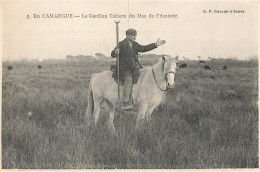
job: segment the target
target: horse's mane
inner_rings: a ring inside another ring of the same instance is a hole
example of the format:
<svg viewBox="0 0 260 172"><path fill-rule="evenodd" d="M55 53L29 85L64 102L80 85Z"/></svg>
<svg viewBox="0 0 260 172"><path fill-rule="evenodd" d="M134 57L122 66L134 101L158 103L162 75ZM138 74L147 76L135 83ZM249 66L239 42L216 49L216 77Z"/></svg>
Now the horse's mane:
<svg viewBox="0 0 260 172"><path fill-rule="evenodd" d="M163 63L163 60L161 58L158 60L159 61L154 64L150 66L147 66L141 69L142 70L146 69L151 68L151 67L156 68L160 67Z"/></svg>
<svg viewBox="0 0 260 172"><path fill-rule="evenodd" d="M165 61L161 58L159 58L157 63L156 63L151 66L145 67L144 70L145 72L145 69L153 68L154 72L157 73L162 73L162 72L164 68L163 66L164 66ZM163 56L166 60L166 61L170 59L171 58L173 57L169 55L163 55Z"/></svg>
<svg viewBox="0 0 260 172"><path fill-rule="evenodd" d="M140 73L140 77L144 74L149 71L150 73L149 69L152 69L153 67L154 72L157 73L157 74L162 72L163 61L160 57L159 61L151 66L148 66L143 68L139 71Z"/></svg>
<svg viewBox="0 0 260 172"><path fill-rule="evenodd" d="M162 68L163 63L164 63L162 59L160 58L158 62L153 65L154 68L156 69L160 67Z"/></svg>
<svg viewBox="0 0 260 172"><path fill-rule="evenodd" d="M140 73L146 72L147 70L153 68L154 72L158 74L162 74L164 67L163 68L165 61L161 58L159 58L157 63L156 63L151 66L144 67L144 68L140 70ZM166 60L166 61L170 59L171 58L173 57L170 55L163 55L163 56Z"/></svg>

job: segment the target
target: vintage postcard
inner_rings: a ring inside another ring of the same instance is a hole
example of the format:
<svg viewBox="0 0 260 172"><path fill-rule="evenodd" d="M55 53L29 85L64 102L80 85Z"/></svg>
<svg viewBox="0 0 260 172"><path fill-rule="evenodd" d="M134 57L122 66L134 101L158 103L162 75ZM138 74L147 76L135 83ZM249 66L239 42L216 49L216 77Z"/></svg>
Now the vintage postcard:
<svg viewBox="0 0 260 172"><path fill-rule="evenodd" d="M142 169L199 170L203 169L230 170L259 170L259 111L258 106L259 4L259 0L192 0L109 0L2 0L1 4L2 46L2 62L1 161L3 170L12 169L74 169Z"/></svg>

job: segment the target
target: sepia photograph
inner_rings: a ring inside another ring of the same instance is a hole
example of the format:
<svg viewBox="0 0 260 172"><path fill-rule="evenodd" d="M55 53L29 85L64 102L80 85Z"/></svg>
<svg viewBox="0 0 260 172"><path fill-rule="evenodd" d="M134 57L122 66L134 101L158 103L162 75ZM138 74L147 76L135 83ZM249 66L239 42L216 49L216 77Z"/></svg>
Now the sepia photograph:
<svg viewBox="0 0 260 172"><path fill-rule="evenodd" d="M260 0L254 0L129 0L51 0L4 0L0 2L2 14L2 51L1 144L1 170L48 169L72 169L169 169L200 170L204 169L259 170L259 106L258 102L259 46L259 14Z"/></svg>

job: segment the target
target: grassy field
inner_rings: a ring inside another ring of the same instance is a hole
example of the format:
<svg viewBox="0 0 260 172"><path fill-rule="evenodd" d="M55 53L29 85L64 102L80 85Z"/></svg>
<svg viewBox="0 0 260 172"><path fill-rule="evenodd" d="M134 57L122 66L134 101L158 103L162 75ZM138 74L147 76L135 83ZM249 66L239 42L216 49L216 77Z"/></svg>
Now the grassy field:
<svg viewBox="0 0 260 172"><path fill-rule="evenodd" d="M143 125L137 133L134 129L135 116L125 114L120 117L116 116L115 122L122 134L118 137L111 135L107 128L107 119L106 112L103 112L96 129L91 130L86 127L86 122L84 117L87 106L87 89L91 74L95 72L99 72L110 68L110 61L92 61L88 62L80 61L51 60L40 62L33 61L29 62L4 62L2 73L2 164L3 168L36 169L61 169L118 168L165 168L169 169L176 168L180 169L217 168L258 168L258 60L242 61L227 59L215 59L206 63L213 70L203 70L204 64L200 64L196 61L179 61L178 64L187 63L187 69L181 69L177 72L175 89L167 92L165 102L153 112L151 120ZM152 65L156 61L141 61L146 65ZM221 70L224 64L228 64L228 70ZM8 65L13 66L13 70L7 70ZM42 65L42 69L37 68L38 64Z"/></svg>

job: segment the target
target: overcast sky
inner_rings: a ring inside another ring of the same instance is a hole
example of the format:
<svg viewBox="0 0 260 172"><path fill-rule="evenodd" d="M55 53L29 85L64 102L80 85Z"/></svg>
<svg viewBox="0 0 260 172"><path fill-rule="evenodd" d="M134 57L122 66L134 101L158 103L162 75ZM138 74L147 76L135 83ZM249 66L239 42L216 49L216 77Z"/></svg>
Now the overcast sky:
<svg viewBox="0 0 260 172"><path fill-rule="evenodd" d="M5 1L4 5L3 30L3 60L38 59L57 59L64 58L68 55L93 55L96 53L102 53L109 57L116 44L116 29L115 20L120 20L119 28L120 36L120 40L125 39L125 30L129 28L135 28L137 31L137 42L143 45L155 42L159 38L166 40L166 44L156 49L145 53L154 54L165 54L182 56L192 59L199 57L206 59L209 57L216 58L236 57L242 59L258 54L258 9L259 5L254 1L241 1L237 2L233 1L184 1L142 1L131 0L117 1L88 1L78 0L70 1L26 0L20 0L18 1ZM52 18L43 18L47 14L72 14L79 17L62 19ZM177 15L177 18L149 18L149 14L154 14ZM109 18L89 18L90 14L100 14L107 15ZM126 15L126 18L110 18L110 14ZM29 14L31 18L33 14L38 14L41 18L35 18L25 19ZM228 10L228 13L215 13L215 10ZM245 13L230 13L230 10L241 10ZM142 14L148 18L137 18L137 14ZM130 13L135 14L135 18L127 18ZM87 18L82 18L82 14L87 15ZM208 13L202 13L205 9ZM209 13L210 9L213 13Z"/></svg>

